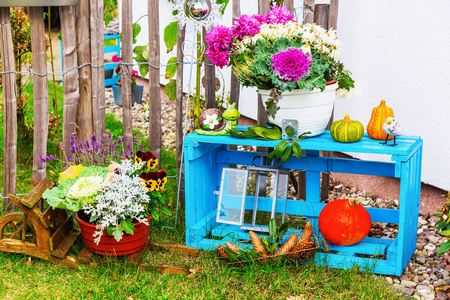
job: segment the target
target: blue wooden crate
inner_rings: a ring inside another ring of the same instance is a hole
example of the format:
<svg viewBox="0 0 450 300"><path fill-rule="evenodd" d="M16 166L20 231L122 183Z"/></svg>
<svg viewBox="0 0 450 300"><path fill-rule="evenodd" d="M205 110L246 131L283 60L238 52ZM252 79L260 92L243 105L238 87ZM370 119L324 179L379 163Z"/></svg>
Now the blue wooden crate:
<svg viewBox="0 0 450 300"><path fill-rule="evenodd" d="M344 247L330 245L331 253L315 253L315 263L336 268L347 269L357 265L377 273L399 276L407 265L416 248L421 179L422 143L421 137L411 136L404 136L397 138L398 145L394 147L383 145L365 135L359 142L346 144L335 142L327 131L319 136L305 139L299 143L306 154L300 160L293 157L279 167L284 169L306 170L306 201L287 200L286 214L305 216L311 220L317 233L317 218L325 204L320 202L320 172L332 172L395 177L400 179L400 204L398 210L391 209L367 208L373 222L393 223L399 225L397 237L393 240L368 237L356 245ZM228 145L242 145L268 147L275 147L279 141L248 140L224 136L210 136L191 134L184 139L186 218L186 244L200 249L214 250L216 245L221 245L228 241L233 242L248 239L248 234L238 226L216 223L217 202L222 169L230 164L251 165L256 152L228 150ZM368 161L320 156L320 151L333 151L355 153L386 154L390 156L391 162ZM262 198L258 210L271 211L271 199L265 202ZM246 209L252 209L253 204L250 196L246 202ZM378 254L385 255L386 259L367 258ZM282 207L283 199L278 199L277 206ZM217 238L206 238L213 236Z"/></svg>

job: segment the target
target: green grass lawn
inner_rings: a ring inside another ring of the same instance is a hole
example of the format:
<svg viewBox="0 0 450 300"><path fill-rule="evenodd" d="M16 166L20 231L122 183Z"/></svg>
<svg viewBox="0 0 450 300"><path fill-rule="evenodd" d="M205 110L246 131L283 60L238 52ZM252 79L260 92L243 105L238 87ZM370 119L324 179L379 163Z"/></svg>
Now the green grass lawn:
<svg viewBox="0 0 450 300"><path fill-rule="evenodd" d="M198 257L190 258L175 253L160 251L147 251L140 266L136 267L129 265L122 259L91 267L85 266L75 269L19 254L0 252L0 299L201 299L402 299L386 286L384 279L354 269L345 271L316 266L312 263L294 264L280 261L272 264L263 264L257 263L241 268L236 268L219 259L215 252L200 251ZM184 244L184 213L182 208L179 215L177 230L163 228L163 226L174 227L174 216L164 222L152 222L151 239L156 242ZM19 155L17 175L17 193L27 193L31 188L27 180L32 176L32 156L31 152L21 151ZM174 264L186 266L192 269L200 267L202 272L191 279L181 275L162 275L153 267L161 264ZM171 209L175 214L177 190L177 180L170 177L163 197L172 202ZM174 152L163 150L161 164L170 176L176 175ZM115 137L123 134L122 123L115 119L113 115L106 115L107 127ZM83 246L80 238L68 253L75 257ZM0 153L0 183L3 183L3 153ZM62 88L58 86L58 107L62 109ZM3 146L3 122L0 122L0 146ZM50 143L48 154L55 154L56 148L55 143ZM31 96L28 105L32 107L32 87L27 86ZM144 146L149 142L143 137ZM101 257L94 256L98 262ZM27 114L32 116L31 110Z"/></svg>

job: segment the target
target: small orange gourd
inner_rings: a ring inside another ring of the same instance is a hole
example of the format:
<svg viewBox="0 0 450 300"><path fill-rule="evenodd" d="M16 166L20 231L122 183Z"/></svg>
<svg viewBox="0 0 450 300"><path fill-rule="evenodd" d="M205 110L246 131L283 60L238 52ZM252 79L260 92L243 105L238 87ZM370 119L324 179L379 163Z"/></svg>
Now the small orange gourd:
<svg viewBox="0 0 450 300"><path fill-rule="evenodd" d="M374 108L372 112L371 118L367 126L367 132L370 138L378 140L386 140L387 134L382 130L383 125L388 117L394 117L394 114L392 108L386 106L386 101L382 98L380 105ZM390 140L394 137L390 135L389 140Z"/></svg>

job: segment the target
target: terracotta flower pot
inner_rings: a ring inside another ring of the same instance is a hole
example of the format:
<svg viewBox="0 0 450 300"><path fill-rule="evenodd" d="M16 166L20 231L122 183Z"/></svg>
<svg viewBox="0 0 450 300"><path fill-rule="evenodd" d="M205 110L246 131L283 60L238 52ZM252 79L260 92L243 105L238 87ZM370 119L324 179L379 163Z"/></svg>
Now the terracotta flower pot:
<svg viewBox="0 0 450 300"><path fill-rule="evenodd" d="M102 255L115 256L120 256L134 253L144 248L147 241L150 228L150 226L140 222L138 223L134 223L134 234L127 234L125 233L120 241L116 241L114 237L104 232L98 245L94 241L94 237L93 235L96 230L96 226L80 219L77 212L75 216L79 223L84 242L87 247L91 252ZM151 223L151 215L146 219Z"/></svg>

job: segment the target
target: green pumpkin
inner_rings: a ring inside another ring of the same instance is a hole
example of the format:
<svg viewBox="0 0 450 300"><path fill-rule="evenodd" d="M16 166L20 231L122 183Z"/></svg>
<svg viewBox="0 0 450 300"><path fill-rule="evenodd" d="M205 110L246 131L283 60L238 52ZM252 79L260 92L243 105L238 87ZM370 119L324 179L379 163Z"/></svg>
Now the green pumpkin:
<svg viewBox="0 0 450 300"><path fill-rule="evenodd" d="M331 127L330 132L333 139L338 142L346 143L357 142L363 137L364 133L364 128L361 122L357 121L350 120L348 113L343 120L339 120L334 122Z"/></svg>

